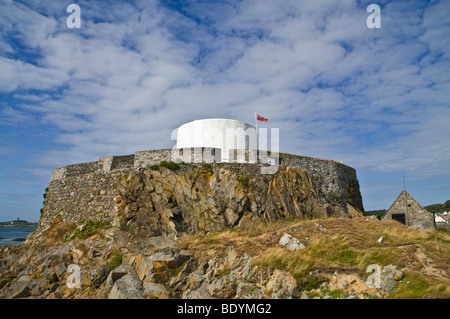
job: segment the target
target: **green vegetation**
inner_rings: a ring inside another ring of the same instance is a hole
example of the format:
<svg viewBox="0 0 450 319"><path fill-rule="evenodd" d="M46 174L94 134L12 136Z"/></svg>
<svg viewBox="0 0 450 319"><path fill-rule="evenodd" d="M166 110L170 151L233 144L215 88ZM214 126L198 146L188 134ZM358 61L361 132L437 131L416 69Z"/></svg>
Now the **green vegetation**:
<svg viewBox="0 0 450 319"><path fill-rule="evenodd" d="M44 202L43 200L43 205L45 205L47 194L49 190L48 186L46 189L45 187L45 193L43 194ZM44 208L41 208L40 211L40 215L42 216L44 212Z"/></svg>
<svg viewBox="0 0 450 319"><path fill-rule="evenodd" d="M67 242L76 238L81 239L85 239L90 237L98 233L100 230L105 228L109 226L107 223L100 221L87 221L87 222L75 228L66 238Z"/></svg>
<svg viewBox="0 0 450 319"><path fill-rule="evenodd" d="M157 164L149 165L148 167L149 169L157 171L161 167L163 167L169 169L173 171L179 170L181 168L179 164L175 162L171 161L167 161L163 160L165 161L161 161L159 165Z"/></svg>
<svg viewBox="0 0 450 319"><path fill-rule="evenodd" d="M246 188L248 187L248 183L249 179L246 177L240 177L238 180L242 185L245 189Z"/></svg>
<svg viewBox="0 0 450 319"><path fill-rule="evenodd" d="M108 266L109 265L111 270L115 269L116 268L122 264L123 254L124 253L119 252L115 252L117 253L114 253L108 262Z"/></svg>
<svg viewBox="0 0 450 319"><path fill-rule="evenodd" d="M3 222L0 222L0 226L16 226L31 227L35 227L39 224L34 222L29 222L25 220L19 220L20 219L16 220Z"/></svg>
<svg viewBox="0 0 450 319"><path fill-rule="evenodd" d="M442 284L433 284L430 280L426 278L418 272L406 272L405 276L402 281L402 285L401 285L389 295L389 298L401 299L434 298L441 298L444 296L447 289L446 285Z"/></svg>
<svg viewBox="0 0 450 319"><path fill-rule="evenodd" d="M169 270L174 274L171 276L175 277L180 273L188 262L190 260L185 260L187 261L184 261L181 265L176 268L169 268Z"/></svg>
<svg viewBox="0 0 450 319"><path fill-rule="evenodd" d="M346 296L344 292L337 290L323 291L317 295L317 290L327 279L325 275L340 269L351 271L363 278L367 276L366 269L371 264L385 266L391 264L396 266L404 272L405 276L394 291L386 298L450 298L450 282L444 274L450 271L448 259L450 255L450 234L445 231L431 230L423 231L402 225L394 221L378 221L362 218L330 218L311 220L282 219L269 223L256 223L248 227L220 233L212 233L200 237L186 235L179 239L179 246L201 257L205 254L225 257L227 247L233 246L236 250L251 255L255 266L287 270L296 280L300 291L311 297L314 295L320 298L338 298ZM284 232L297 238L305 245L305 249L291 252L277 243ZM421 254L425 254L428 267L423 267ZM381 236L385 236L382 243L376 242ZM436 268L434 272L430 273L430 268ZM375 297L369 294L370 298Z"/></svg>
<svg viewBox="0 0 450 319"><path fill-rule="evenodd" d="M171 170L174 171L178 170L180 169L180 165L172 161L162 161L160 164L160 166Z"/></svg>
<svg viewBox="0 0 450 319"><path fill-rule="evenodd" d="M434 204L423 207L426 209L430 212L432 212L434 208L436 214L442 213L445 211L450 211L450 200L447 200L445 203L441 204Z"/></svg>
<svg viewBox="0 0 450 319"><path fill-rule="evenodd" d="M340 197L339 196L338 194L334 193L331 195L334 200L338 201Z"/></svg>
<svg viewBox="0 0 450 319"><path fill-rule="evenodd" d="M348 187L347 185L347 189L348 197L351 197L354 193L355 189L359 189L359 184L358 180L354 179L350 181Z"/></svg>
<svg viewBox="0 0 450 319"><path fill-rule="evenodd" d="M50 275L45 278L50 284L52 284L58 282L58 278L54 275Z"/></svg>
<svg viewBox="0 0 450 319"><path fill-rule="evenodd" d="M379 220L386 214L387 210L383 209L381 210L375 210L369 211L365 211L364 215L367 216L376 216Z"/></svg>
<svg viewBox="0 0 450 319"><path fill-rule="evenodd" d="M212 173L213 172L212 165L208 163L203 163L203 166L202 164L203 169L210 173Z"/></svg>
<svg viewBox="0 0 450 319"><path fill-rule="evenodd" d="M297 284L298 286L300 291L308 291L312 290L317 289L319 288L321 284L327 281L326 279L319 276L313 275L304 276L297 274L293 277L297 280Z"/></svg>
<svg viewBox="0 0 450 319"><path fill-rule="evenodd" d="M223 269L222 269L217 273L215 274L215 278L218 279L220 279L222 276L229 275L231 271L231 268L227 267Z"/></svg>

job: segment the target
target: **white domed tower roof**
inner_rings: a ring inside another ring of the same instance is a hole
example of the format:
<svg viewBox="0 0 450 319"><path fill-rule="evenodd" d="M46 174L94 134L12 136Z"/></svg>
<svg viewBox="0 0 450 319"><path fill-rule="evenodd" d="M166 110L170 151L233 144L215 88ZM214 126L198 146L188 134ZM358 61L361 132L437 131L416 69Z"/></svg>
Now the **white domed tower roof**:
<svg viewBox="0 0 450 319"><path fill-rule="evenodd" d="M211 118L213 119L206 119L196 120L184 124L179 127L177 133L177 148L203 147L220 148L222 151L222 160L227 162L229 151L233 149L256 150L257 146L256 128L249 124L241 121L229 119Z"/></svg>

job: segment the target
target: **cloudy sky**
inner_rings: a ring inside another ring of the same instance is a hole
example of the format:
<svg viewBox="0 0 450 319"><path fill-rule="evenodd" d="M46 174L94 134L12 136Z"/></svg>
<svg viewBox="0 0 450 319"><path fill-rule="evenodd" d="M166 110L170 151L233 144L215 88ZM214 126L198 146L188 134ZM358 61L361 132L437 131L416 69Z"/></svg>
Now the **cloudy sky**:
<svg viewBox="0 0 450 319"><path fill-rule="evenodd" d="M280 151L343 161L356 169L366 210L387 209L403 188L403 176L408 190L423 206L450 199L450 1L383 1L239 0L209 1L189 0L121 1L22 1L0 0L0 222L18 217L32 221L38 221L44 193L53 169L64 165L97 160L101 156L131 154L138 150L172 148L171 131L183 123L200 118L232 118L253 124L255 111L270 120L264 127L280 128ZM66 8L74 2L81 8L81 28L68 28ZM366 21L370 14L365 10L373 2L381 7L381 28L368 28Z"/></svg>

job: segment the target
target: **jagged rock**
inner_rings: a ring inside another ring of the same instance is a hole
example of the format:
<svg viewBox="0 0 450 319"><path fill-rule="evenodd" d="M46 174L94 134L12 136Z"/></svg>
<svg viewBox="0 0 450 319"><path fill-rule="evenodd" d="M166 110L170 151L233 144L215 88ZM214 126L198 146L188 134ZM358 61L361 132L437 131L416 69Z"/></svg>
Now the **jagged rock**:
<svg viewBox="0 0 450 319"><path fill-rule="evenodd" d="M264 299L268 297L262 292L261 288L254 284L244 282L240 282L242 283L239 283L237 288L236 290L236 294L235 298L240 299Z"/></svg>
<svg viewBox="0 0 450 319"><path fill-rule="evenodd" d="M125 247L130 236L129 234L117 228L113 228L105 230L105 237L110 238L113 243L120 247Z"/></svg>
<svg viewBox="0 0 450 319"><path fill-rule="evenodd" d="M148 250L154 250L158 249L161 250L166 248L173 247L176 245L176 241L173 240L169 238L161 236L156 236L145 239L144 247L145 245L144 251L143 249L144 254L149 254Z"/></svg>
<svg viewBox="0 0 450 319"><path fill-rule="evenodd" d="M90 272L90 277L91 285L92 285L97 288L103 283L108 276L110 271L110 267L108 263L105 263L93 269L91 273Z"/></svg>
<svg viewBox="0 0 450 319"><path fill-rule="evenodd" d="M142 299L143 292L143 288L142 283L137 276L138 275L128 273L122 277L115 282L108 296L108 299Z"/></svg>
<svg viewBox="0 0 450 319"><path fill-rule="evenodd" d="M157 245L159 247L168 247L161 250L152 251L148 248L142 252L146 254L152 253L150 256L136 255L128 255L126 258L126 262L132 266L136 271L140 280L145 283L148 282L161 283L167 281L169 278L169 269L175 269L180 266L185 262L190 259L190 254L179 249L173 248L171 242L169 246L166 245L170 242L164 241L160 241Z"/></svg>
<svg viewBox="0 0 450 319"><path fill-rule="evenodd" d="M149 282L144 285L144 290L143 295L145 298L149 298L168 299L170 296L170 292L166 289L164 285L156 283L150 282Z"/></svg>
<svg viewBox="0 0 450 319"><path fill-rule="evenodd" d="M229 276L223 276L218 279L214 280L208 285L206 289L209 295L210 296L214 298L225 299L233 298L236 293L236 289L235 284L231 279Z"/></svg>
<svg viewBox="0 0 450 319"><path fill-rule="evenodd" d="M56 276L58 280L62 280L67 268L66 263L63 262L58 264L55 267L54 273Z"/></svg>
<svg viewBox="0 0 450 319"><path fill-rule="evenodd" d="M109 289L113 286L115 282L127 274L133 274L134 272L133 268L127 264L123 264L119 266L110 271L108 276L106 280L106 286L110 288Z"/></svg>
<svg viewBox="0 0 450 319"><path fill-rule="evenodd" d="M40 296L45 292L47 284L47 280L43 279L35 279L31 280L31 288L30 295L35 297Z"/></svg>
<svg viewBox="0 0 450 319"><path fill-rule="evenodd" d="M306 248L305 247L298 239L287 233L286 233L280 238L279 242L281 245L286 246L287 249L291 251L296 251L302 249Z"/></svg>
<svg viewBox="0 0 450 319"><path fill-rule="evenodd" d="M276 269L270 279L266 286L266 290L268 295L272 298L281 299L289 299L298 298L299 293L296 280L287 272Z"/></svg>
<svg viewBox="0 0 450 319"><path fill-rule="evenodd" d="M380 274L380 288L383 292L387 293L391 293L396 287L396 282L397 282L403 278L403 272L399 270L397 270L396 266L392 265L388 265L383 267Z"/></svg>

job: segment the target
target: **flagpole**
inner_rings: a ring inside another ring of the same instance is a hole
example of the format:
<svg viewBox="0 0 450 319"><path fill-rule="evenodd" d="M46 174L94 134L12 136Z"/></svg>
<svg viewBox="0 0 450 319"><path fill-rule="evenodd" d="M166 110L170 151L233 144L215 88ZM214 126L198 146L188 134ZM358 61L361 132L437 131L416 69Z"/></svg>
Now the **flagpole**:
<svg viewBox="0 0 450 319"><path fill-rule="evenodd" d="M257 114L255 111L255 123L256 131L256 135L257 149L256 147L257 151L258 153L258 141L259 143L258 138L258 133L257 118Z"/></svg>

